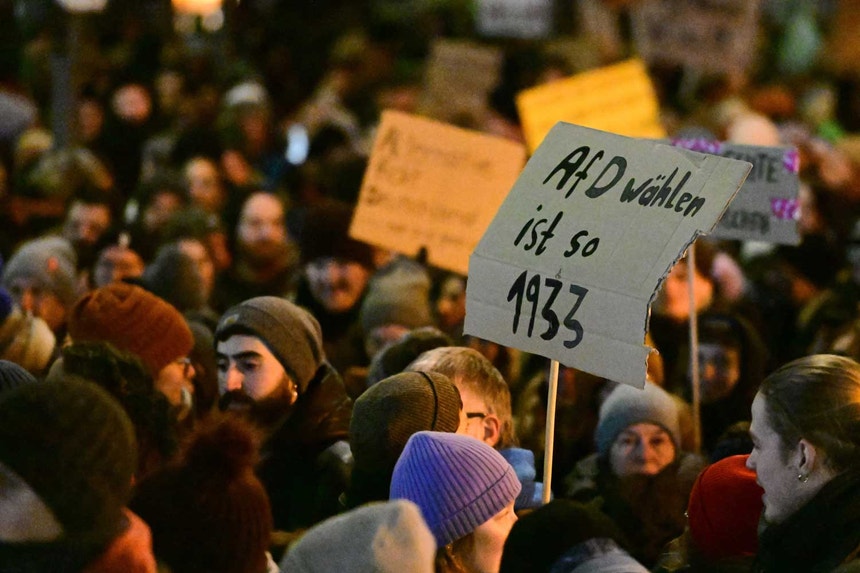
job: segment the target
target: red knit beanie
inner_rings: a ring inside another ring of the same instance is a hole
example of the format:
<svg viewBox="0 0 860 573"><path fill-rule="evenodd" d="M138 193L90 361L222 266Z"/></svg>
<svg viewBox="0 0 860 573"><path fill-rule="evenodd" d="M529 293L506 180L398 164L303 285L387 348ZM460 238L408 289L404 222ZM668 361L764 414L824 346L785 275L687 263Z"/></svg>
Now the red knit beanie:
<svg viewBox="0 0 860 573"><path fill-rule="evenodd" d="M722 459L705 468L696 480L691 492L688 509L689 530L695 547L702 555L711 560L716 560L734 557L755 556L758 548L757 528L763 507L762 496L764 491L756 482L756 473L745 466L748 455L737 455Z"/></svg>
<svg viewBox="0 0 860 573"><path fill-rule="evenodd" d="M191 331L182 315L176 308L157 296L138 286L122 282L116 282L94 290L83 297L76 303L68 320L68 331L74 342L107 342L124 351L130 352L140 357L152 375L157 376L160 371L171 362L187 355L193 347L193 337Z"/></svg>

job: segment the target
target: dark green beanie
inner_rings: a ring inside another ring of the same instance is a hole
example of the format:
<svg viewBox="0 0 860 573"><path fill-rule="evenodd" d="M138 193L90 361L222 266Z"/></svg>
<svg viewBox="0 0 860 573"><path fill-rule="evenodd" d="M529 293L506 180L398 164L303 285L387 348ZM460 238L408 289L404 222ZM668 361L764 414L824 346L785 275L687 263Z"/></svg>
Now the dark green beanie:
<svg viewBox="0 0 860 573"><path fill-rule="evenodd" d="M123 509L130 495L137 454L133 427L121 407L108 393L91 382L64 380L26 384L3 394L0 403L0 462L23 479L49 508L62 526L66 540L85 539L91 541L112 539L125 522Z"/></svg>

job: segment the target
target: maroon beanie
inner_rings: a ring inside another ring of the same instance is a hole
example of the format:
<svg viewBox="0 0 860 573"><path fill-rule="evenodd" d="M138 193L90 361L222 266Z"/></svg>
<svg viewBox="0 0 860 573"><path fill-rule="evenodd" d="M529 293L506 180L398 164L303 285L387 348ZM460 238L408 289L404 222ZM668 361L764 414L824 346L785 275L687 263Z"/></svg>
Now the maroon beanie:
<svg viewBox="0 0 860 573"><path fill-rule="evenodd" d="M138 286L122 282L116 282L94 290L83 297L76 303L68 320L68 331L74 342L107 342L124 351L130 352L140 357L152 375L156 377L162 369L174 360L189 355L194 343L192 333L181 313L174 307L159 297Z"/></svg>
<svg viewBox="0 0 860 573"><path fill-rule="evenodd" d="M703 470L692 487L687 514L690 532L695 548L708 559L715 560L734 557L753 556L757 553L758 545L757 529L763 507L762 496L764 491L756 482L756 473L745 466L748 455L736 455L719 460Z"/></svg>
<svg viewBox="0 0 860 573"><path fill-rule="evenodd" d="M253 467L258 457L259 438L251 427L237 417L227 416L200 428L191 436L188 448L178 462L153 473L140 483L130 506L151 528L154 552L158 560L165 563L173 573L258 573L266 570L268 548L273 525L269 499L263 486L254 473Z"/></svg>

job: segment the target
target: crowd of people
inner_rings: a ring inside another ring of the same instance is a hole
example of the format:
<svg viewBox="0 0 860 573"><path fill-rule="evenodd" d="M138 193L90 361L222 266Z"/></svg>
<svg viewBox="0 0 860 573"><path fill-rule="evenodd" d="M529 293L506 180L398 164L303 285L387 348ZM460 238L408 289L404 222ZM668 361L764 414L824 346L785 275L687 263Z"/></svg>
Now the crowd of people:
<svg viewBox="0 0 860 573"><path fill-rule="evenodd" d="M306 11L287 2L225 2L227 26L219 31L173 29L169 3L153 0L130 7L112 1L104 13L79 20L70 143L58 146L51 62L64 47L69 16L54 2L0 0L0 572L272 573L346 571L466 573L529 572L860 572L860 93L858 77L826 66L826 37L840 11L836 2L762 2L755 62L743 73L700 73L668 64L648 63L668 135L797 148L801 160L797 246L699 238L692 264L684 256L668 273L652 306L646 342L654 348L640 389L561 365L551 482L543 484L549 360L463 333L467 277L427 264L425 254L395 254L348 235L380 113L390 108L525 142L515 101L521 90L637 55L626 21L634 1L557 2L554 37L537 41L478 37L469 2L326 1ZM498 81L482 103L443 117L425 106L423 76L435 41L446 37L494 47L504 55ZM595 10L620 24L613 44L595 32ZM693 412L692 363L699 363L699 411ZM698 342L690 344L690 314L697 318Z"/></svg>

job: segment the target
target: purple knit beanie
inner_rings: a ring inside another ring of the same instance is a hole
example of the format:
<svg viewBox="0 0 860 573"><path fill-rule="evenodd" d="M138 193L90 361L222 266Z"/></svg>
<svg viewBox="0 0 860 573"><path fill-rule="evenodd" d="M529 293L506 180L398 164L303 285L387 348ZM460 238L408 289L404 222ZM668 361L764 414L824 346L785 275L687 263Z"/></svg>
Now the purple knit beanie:
<svg viewBox="0 0 860 573"><path fill-rule="evenodd" d="M395 467L392 477L390 499L407 499L417 504L440 548L470 533L498 513L518 495L521 485L512 467L497 451L475 438L451 433L420 431L410 437Z"/></svg>

